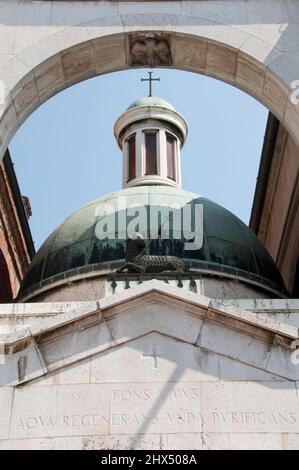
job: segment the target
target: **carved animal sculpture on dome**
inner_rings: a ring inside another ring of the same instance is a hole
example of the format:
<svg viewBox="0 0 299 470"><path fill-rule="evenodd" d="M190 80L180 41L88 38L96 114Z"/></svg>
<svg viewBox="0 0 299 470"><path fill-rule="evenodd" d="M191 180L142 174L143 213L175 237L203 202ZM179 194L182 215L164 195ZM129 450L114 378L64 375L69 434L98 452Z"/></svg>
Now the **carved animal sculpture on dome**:
<svg viewBox="0 0 299 470"><path fill-rule="evenodd" d="M139 233L133 238L129 238L126 242L126 249L125 253L126 263L116 270L119 273L125 271L125 270L130 273L184 273L186 270L184 263L180 258L174 256L156 255L150 255L144 254L150 242L147 244L144 239Z"/></svg>

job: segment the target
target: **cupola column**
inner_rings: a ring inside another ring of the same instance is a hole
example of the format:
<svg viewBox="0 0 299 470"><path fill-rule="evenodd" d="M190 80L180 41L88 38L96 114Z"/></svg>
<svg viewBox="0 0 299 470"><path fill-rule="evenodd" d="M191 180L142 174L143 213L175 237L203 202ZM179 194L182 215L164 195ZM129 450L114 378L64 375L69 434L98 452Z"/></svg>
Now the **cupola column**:
<svg viewBox="0 0 299 470"><path fill-rule="evenodd" d="M166 133L164 129L161 129L159 133L159 137L160 159L160 172L161 176L163 179L167 178L167 157L166 138Z"/></svg>

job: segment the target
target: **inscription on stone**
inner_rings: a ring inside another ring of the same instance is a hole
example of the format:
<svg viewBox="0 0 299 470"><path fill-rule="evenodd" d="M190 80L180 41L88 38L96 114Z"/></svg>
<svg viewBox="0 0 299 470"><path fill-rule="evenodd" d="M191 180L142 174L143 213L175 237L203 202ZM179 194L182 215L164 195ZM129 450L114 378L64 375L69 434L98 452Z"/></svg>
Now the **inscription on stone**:
<svg viewBox="0 0 299 470"><path fill-rule="evenodd" d="M81 385L26 386L15 390L9 438L49 437L53 436L116 435L173 434L209 432L216 433L264 433L299 432L299 410L296 389L291 382L185 382L89 384Z"/></svg>
<svg viewBox="0 0 299 470"><path fill-rule="evenodd" d="M111 388L111 433L122 434L163 433L202 432L202 422L203 422L200 409L200 391L198 383L187 382L183 383L170 382L159 384L139 384L113 385Z"/></svg>
<svg viewBox="0 0 299 470"><path fill-rule="evenodd" d="M211 411L212 420L215 425L220 424L230 424L243 425L252 424L256 425L263 424L261 425L271 424L275 425L282 424L287 424L294 425L298 419L297 412L292 411L276 412L252 411L248 410L230 411Z"/></svg>
<svg viewBox="0 0 299 470"><path fill-rule="evenodd" d="M207 432L299 432L299 410L296 389L293 383L289 382L236 382L201 383L202 403L204 412L205 428Z"/></svg>
<svg viewBox="0 0 299 470"><path fill-rule="evenodd" d="M20 417L16 427L24 430L31 429L50 429L61 428L66 430L77 427L97 427L103 424L109 424L109 417L104 415L96 414L82 414L84 415L76 414L70 415L46 415L32 416Z"/></svg>
<svg viewBox="0 0 299 470"><path fill-rule="evenodd" d="M66 385L23 387L25 388L15 390L10 436L12 438L38 437L83 435L94 434L108 434L109 428L109 385L96 384L92 385Z"/></svg>

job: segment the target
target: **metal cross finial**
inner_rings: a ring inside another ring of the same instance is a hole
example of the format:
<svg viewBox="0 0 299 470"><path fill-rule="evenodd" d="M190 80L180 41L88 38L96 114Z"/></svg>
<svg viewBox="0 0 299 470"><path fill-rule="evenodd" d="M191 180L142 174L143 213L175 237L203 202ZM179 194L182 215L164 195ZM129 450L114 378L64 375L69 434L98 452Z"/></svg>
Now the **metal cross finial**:
<svg viewBox="0 0 299 470"><path fill-rule="evenodd" d="M144 81L148 81L149 83L149 95L147 96L151 97L152 95L152 82L155 81L160 81L160 78L152 78L152 76L153 72L148 72L149 76L149 78L141 78L142 83Z"/></svg>

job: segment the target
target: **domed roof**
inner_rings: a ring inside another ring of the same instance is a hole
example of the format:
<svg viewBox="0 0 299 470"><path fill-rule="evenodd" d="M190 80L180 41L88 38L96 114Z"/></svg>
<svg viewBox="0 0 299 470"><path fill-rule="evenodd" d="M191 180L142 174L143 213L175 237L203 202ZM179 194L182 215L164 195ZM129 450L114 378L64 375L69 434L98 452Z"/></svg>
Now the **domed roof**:
<svg viewBox="0 0 299 470"><path fill-rule="evenodd" d="M136 100L127 108L127 112L128 111L135 108L147 106L157 106L169 109L175 111L175 110L174 106L170 104L170 103L159 97L153 96L146 96L148 97L143 97Z"/></svg>
<svg viewBox="0 0 299 470"><path fill-rule="evenodd" d="M111 232L112 225L107 224L107 234L110 239L98 239L97 224L101 219L98 214L105 208L110 208L112 220L123 214L118 205L120 200L128 206L145 207L149 213L154 206L175 207L181 208L187 205L203 204L203 246L198 250L184 250L184 236L170 228L170 239L154 239L150 245L150 253L176 255L184 258L189 265L190 270L223 275L243 280L273 290L271 292L284 293L283 281L272 259L262 244L251 230L233 214L210 200L180 189L164 186L141 186L126 189L99 198L80 209L63 222L50 236L38 251L34 258L22 284L20 294L27 294L49 283L102 268L110 271L123 262L125 253L124 249L126 234L122 233L118 221L115 223L116 231ZM134 217L126 215L126 225ZM150 225L148 215L147 216L148 236Z"/></svg>

